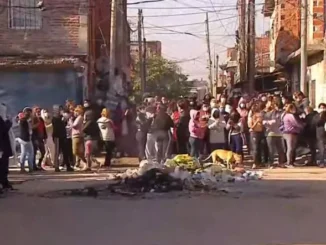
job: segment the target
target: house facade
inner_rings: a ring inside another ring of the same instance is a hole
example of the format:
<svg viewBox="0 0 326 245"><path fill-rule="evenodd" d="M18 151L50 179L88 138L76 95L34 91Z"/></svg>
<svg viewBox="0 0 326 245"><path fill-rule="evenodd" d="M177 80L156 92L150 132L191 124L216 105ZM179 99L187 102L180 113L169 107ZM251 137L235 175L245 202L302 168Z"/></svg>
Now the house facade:
<svg viewBox="0 0 326 245"><path fill-rule="evenodd" d="M38 0L0 0L0 101L8 104L12 113L16 113L26 106L38 105L44 108L50 108L55 104L63 104L66 99L72 99L79 103L85 98L91 98L95 91L99 73L103 74L103 70L110 69L109 65L111 28L111 5L109 1L90 0L89 2L84 0L60 0L42 1L44 5L40 9ZM126 13L126 0L117 0L119 8L124 10L117 11L116 22L121 28L115 39L115 50L117 59L115 65L122 69L129 67L129 52L128 35L129 29L124 17ZM123 71L125 75L128 71Z"/></svg>
<svg viewBox="0 0 326 245"><path fill-rule="evenodd" d="M300 84L300 59L301 55L300 44L301 37L300 22L301 17L300 14L300 1L294 0L281 0L277 1L271 0L265 0L264 13L265 17L270 17L271 31L271 41L270 48L271 58L273 65L273 69L278 69L278 66L283 67L286 72L291 83L292 92L297 91L302 91L308 96L311 102L312 106L316 106L320 103L326 101L325 64L325 56L324 52L325 46L324 40L325 32L325 15L324 0L308 0L307 37L307 53L308 57L307 80L305 84Z"/></svg>

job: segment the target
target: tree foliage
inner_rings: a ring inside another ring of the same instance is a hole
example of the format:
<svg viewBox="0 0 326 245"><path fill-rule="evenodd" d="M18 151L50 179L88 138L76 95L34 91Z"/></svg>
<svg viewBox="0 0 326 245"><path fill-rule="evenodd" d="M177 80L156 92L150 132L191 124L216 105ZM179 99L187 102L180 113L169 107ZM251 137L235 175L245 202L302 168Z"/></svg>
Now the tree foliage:
<svg viewBox="0 0 326 245"><path fill-rule="evenodd" d="M192 82L188 81L188 76L182 73L181 69L176 63L159 56L152 56L147 59L146 64L146 92L152 95L166 96L171 99L176 98L182 95L186 95L189 93ZM134 92L134 96L139 98L141 95L141 88L140 69L139 62L136 62L135 66L135 70L132 76L133 85Z"/></svg>

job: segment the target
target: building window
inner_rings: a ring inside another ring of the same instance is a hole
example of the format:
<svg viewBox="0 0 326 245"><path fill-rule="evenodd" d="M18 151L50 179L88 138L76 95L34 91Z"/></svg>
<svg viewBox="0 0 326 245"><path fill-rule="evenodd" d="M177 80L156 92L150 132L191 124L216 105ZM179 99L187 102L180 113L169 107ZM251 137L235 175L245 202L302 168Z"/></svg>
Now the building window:
<svg viewBox="0 0 326 245"><path fill-rule="evenodd" d="M281 15L281 20L284 20L285 19L285 15Z"/></svg>
<svg viewBox="0 0 326 245"><path fill-rule="evenodd" d="M284 27L282 25L280 28L280 31L284 31Z"/></svg>
<svg viewBox="0 0 326 245"><path fill-rule="evenodd" d="M285 8L285 4L283 2L281 5L282 10L283 9Z"/></svg>
<svg viewBox="0 0 326 245"><path fill-rule="evenodd" d="M40 29L42 25L42 14L41 9L37 8L38 0L9 0L10 7L8 8L9 12L9 27L12 29Z"/></svg>

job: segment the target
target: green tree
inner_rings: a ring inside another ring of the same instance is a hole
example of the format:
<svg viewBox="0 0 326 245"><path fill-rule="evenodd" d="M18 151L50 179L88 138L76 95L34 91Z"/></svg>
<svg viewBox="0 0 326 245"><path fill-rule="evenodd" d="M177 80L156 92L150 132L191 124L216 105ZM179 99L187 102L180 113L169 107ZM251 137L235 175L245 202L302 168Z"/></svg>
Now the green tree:
<svg viewBox="0 0 326 245"><path fill-rule="evenodd" d="M175 62L171 61L159 56L153 56L148 58L146 64L147 71L146 78L146 92L152 95L166 96L171 99L186 95L189 93L192 82L188 80L188 76L182 73L181 69ZM139 61L135 65L135 70L132 75L134 96L137 98L141 98L141 85Z"/></svg>

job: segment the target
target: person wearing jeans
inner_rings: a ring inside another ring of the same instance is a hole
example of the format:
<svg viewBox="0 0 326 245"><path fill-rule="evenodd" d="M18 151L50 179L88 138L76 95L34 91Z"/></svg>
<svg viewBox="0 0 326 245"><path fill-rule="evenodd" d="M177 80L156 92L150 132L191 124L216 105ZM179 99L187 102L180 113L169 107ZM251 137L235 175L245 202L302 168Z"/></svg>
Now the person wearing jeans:
<svg viewBox="0 0 326 245"><path fill-rule="evenodd" d="M243 139L242 135L243 131L243 124L239 113L235 111L231 113L225 129L229 131L229 134L230 150L233 152L238 154L242 156L243 154Z"/></svg>
<svg viewBox="0 0 326 245"><path fill-rule="evenodd" d="M18 115L19 131L18 143L20 144L21 152L20 160L21 168L21 172L25 172L25 162L28 158L28 162L29 172L32 172L34 168L34 150L33 145L31 139L32 134L32 130L31 126L28 121L29 117L29 114L26 110L25 112Z"/></svg>
<svg viewBox="0 0 326 245"><path fill-rule="evenodd" d="M266 136L269 153L269 164L271 167L282 166L285 162L285 153L284 144L282 136L282 132L280 131L281 119L281 115L282 113L275 104L274 102L270 101L268 101L266 105L266 111L264 115L263 124L265 126L266 130ZM275 152L278 156L278 165L274 165Z"/></svg>
<svg viewBox="0 0 326 245"><path fill-rule="evenodd" d="M296 111L296 109L295 105L291 104L290 104L285 107L285 112L282 116L282 123L281 128L283 132L283 137L286 143L287 151L286 150L287 163L286 167L293 167L295 151L297 146L298 140L298 136L301 132L303 128L303 125L295 115Z"/></svg>
<svg viewBox="0 0 326 245"><path fill-rule="evenodd" d="M258 166L261 165L261 157L263 149L263 145L262 143L265 136L264 135L263 117L261 109L259 104L254 104L251 111L252 112L248 118L248 125L250 133L250 140L252 148L252 152L254 161L252 168L254 169Z"/></svg>
<svg viewBox="0 0 326 245"><path fill-rule="evenodd" d="M199 119L200 115L199 111L193 109L191 110L190 111L190 116L189 127L188 125L190 135L189 139L190 149L190 154L192 157L199 158L202 145L203 139L205 135L205 128L202 128L199 122Z"/></svg>

